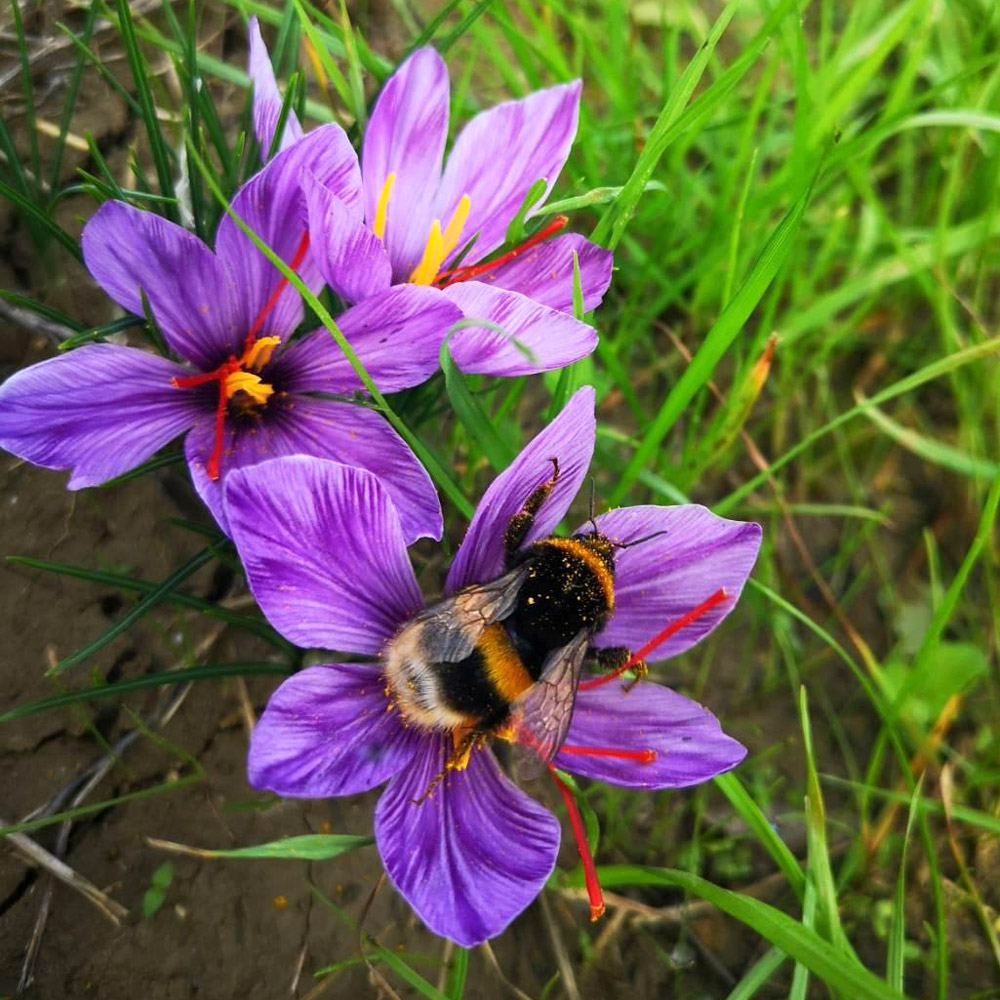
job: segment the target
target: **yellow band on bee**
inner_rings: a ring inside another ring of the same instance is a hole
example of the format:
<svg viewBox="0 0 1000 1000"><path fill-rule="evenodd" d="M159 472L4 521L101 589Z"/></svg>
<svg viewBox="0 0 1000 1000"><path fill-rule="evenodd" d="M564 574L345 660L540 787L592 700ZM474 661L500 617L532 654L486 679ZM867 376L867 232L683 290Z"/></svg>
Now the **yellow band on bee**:
<svg viewBox="0 0 1000 1000"><path fill-rule="evenodd" d="M481 656L488 677L498 693L508 702L513 702L532 685L533 681L525 667L506 630L501 624L497 623L485 627L477 643L477 649Z"/></svg>

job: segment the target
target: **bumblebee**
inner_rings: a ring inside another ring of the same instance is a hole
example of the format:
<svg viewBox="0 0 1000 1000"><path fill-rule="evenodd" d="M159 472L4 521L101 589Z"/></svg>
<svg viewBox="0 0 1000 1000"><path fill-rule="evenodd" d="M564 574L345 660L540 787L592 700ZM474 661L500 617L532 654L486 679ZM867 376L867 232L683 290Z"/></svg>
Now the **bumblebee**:
<svg viewBox="0 0 1000 1000"><path fill-rule="evenodd" d="M520 549L545 501L559 481L559 464L554 457L552 477L534 490L506 526L503 539L506 556L505 573L493 581L469 586L431 605L407 623L383 652L388 694L405 719L418 726L454 733L454 750L427 794L450 769L463 769L473 748L496 736L526 745L544 760L553 758L566 737L582 666L588 657L594 657L602 669L617 669L632 656L627 648L592 649L591 640L607 623L615 607L615 549L626 547L601 534L591 516L592 531L570 537L548 536ZM633 666L638 678L647 668L641 660Z"/></svg>

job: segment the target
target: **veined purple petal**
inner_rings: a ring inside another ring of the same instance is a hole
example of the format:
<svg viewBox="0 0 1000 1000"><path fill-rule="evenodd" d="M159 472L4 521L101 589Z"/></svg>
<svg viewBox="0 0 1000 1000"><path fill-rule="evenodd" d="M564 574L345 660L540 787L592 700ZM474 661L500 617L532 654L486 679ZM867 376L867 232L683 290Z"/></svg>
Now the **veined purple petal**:
<svg viewBox="0 0 1000 1000"><path fill-rule="evenodd" d="M402 726L397 712L389 712L382 669L373 665L343 663L310 667L285 680L272 695L251 736L247 766L250 785L288 797L322 798L363 793L385 782L409 763L421 740L416 730Z"/></svg>
<svg viewBox="0 0 1000 1000"><path fill-rule="evenodd" d="M229 472L288 455L312 456L369 470L375 474L396 508L406 544L425 536L440 538L443 528L440 502L432 481L409 447L379 413L360 405L292 394L270 403L260 420L227 419L220 480L209 479L205 466L214 444L214 423L203 418L189 434L185 448L194 486L225 532L230 533L222 484Z"/></svg>
<svg viewBox="0 0 1000 1000"><path fill-rule="evenodd" d="M280 153L238 191L231 204L236 213L284 262L291 264L301 252L309 225L304 186L317 181L338 197L357 222L362 217L360 173L356 156L342 127L333 123L316 129ZM252 326L283 276L227 214L222 217L216 235L216 253L234 276L243 306L242 320L244 336ZM302 318L303 308L299 292L289 283L259 329L259 336L289 337ZM306 285L317 292L323 284L314 253L309 250L295 269Z"/></svg>
<svg viewBox="0 0 1000 1000"><path fill-rule="evenodd" d="M490 750L474 750L465 771L451 771L427 801L416 804L446 760L451 737L428 737L410 764L392 779L375 809L375 835L384 866L395 887L433 932L469 948L497 935L536 898L554 867L560 839L560 828L556 818L504 778Z"/></svg>
<svg viewBox="0 0 1000 1000"><path fill-rule="evenodd" d="M365 194L365 216L370 228L375 226L379 202L389 176L395 175L386 205L384 242L392 261L395 280L405 281L421 259L433 217L434 197L441 174L441 166L448 125L449 99L448 73L444 62L434 49L427 46L414 52L388 80L377 100L364 136L362 158L362 171Z"/></svg>
<svg viewBox="0 0 1000 1000"><path fill-rule="evenodd" d="M597 346L597 335L593 328L568 314L539 303L520 293L472 280L448 286L443 293L461 309L467 319L485 320L494 326L472 326L453 332L449 342L455 362L463 371L496 376L519 376L563 367L590 354Z"/></svg>
<svg viewBox="0 0 1000 1000"><path fill-rule="evenodd" d="M541 178L547 181L545 196L537 204L543 203L567 159L577 128L581 83L577 81L536 92L523 99L500 104L474 117L460 133L449 155L436 200L434 216L445 226L464 194L470 197L470 211L458 246L464 246L475 233L479 234L471 251L462 262L473 264L504 243L508 225L518 211L530 187Z"/></svg>
<svg viewBox="0 0 1000 1000"><path fill-rule="evenodd" d="M650 763L565 752L558 753L554 761L558 767L591 778L627 787L641 789L675 788L699 783L736 766L746 755L746 748L723 732L716 717L701 705L659 684L644 681L626 694L620 682L611 682L602 686L578 691L572 718L565 745L580 747L656 751L656 759Z"/></svg>
<svg viewBox="0 0 1000 1000"><path fill-rule="evenodd" d="M441 344L450 327L462 319L461 311L438 290L427 286L399 285L354 306L338 317L337 324L381 392L395 392L424 382L438 370ZM291 346L279 360L283 371L287 372L286 388L296 391L346 394L364 390L363 384L326 329L319 329Z"/></svg>
<svg viewBox="0 0 1000 1000"><path fill-rule="evenodd" d="M503 533L511 517L520 510L532 491L550 479L553 473L552 458L559 460L559 481L536 516L534 524L525 541L525 545L550 534L565 515L585 476L593 454L596 429L593 388L586 386L576 392L558 416L525 447L506 470L499 474L484 494L448 574L446 588L450 592L470 584L497 578L504 571Z"/></svg>
<svg viewBox="0 0 1000 1000"><path fill-rule="evenodd" d="M120 345L87 345L16 372L0 386L0 447L45 469L71 469L70 490L97 485L134 468L197 421L201 415L200 400L171 386L171 377L189 374L181 365L141 350Z"/></svg>
<svg viewBox="0 0 1000 1000"><path fill-rule="evenodd" d="M649 659L657 661L681 654L710 632L735 607L758 553L762 532L758 524L723 519L701 505L661 506L648 505L616 509L595 518L599 530L613 540L627 543L660 531L665 533L616 553L615 608L611 621L595 639L595 646L625 646L637 651L673 621L684 616L722 587L729 597L656 649Z"/></svg>
<svg viewBox="0 0 1000 1000"><path fill-rule="evenodd" d="M478 280L493 287L511 289L551 308L564 312L573 312L573 253L578 255L584 311L592 311L600 304L611 280L613 254L576 233L568 233L549 239L493 271L481 276Z"/></svg>
<svg viewBox="0 0 1000 1000"><path fill-rule="evenodd" d="M266 158L271 148L283 104L267 49L262 38L257 17L252 16L248 25L248 43L249 49L248 70L253 86L253 103L252 107L254 131L261 149L261 157ZM293 109L289 108L278 150L283 150L302 138L304 134L298 118Z"/></svg>
<svg viewBox="0 0 1000 1000"><path fill-rule="evenodd" d="M144 290L154 317L171 348L203 370L210 370L238 348L245 334L245 307L233 276L197 236L165 219L122 202L111 201L103 204L83 228L82 249L86 265L99 285L121 307L141 317L143 313L141 294Z"/></svg>
<svg viewBox="0 0 1000 1000"><path fill-rule="evenodd" d="M423 603L408 557L397 511L376 477L369 472L305 456L293 456L233 470L225 477L225 501L230 531L244 565L250 587L266 617L285 637L297 644L376 655L387 640Z"/></svg>
<svg viewBox="0 0 1000 1000"><path fill-rule="evenodd" d="M355 218L329 189L315 180L307 189L311 244L320 272L332 290L346 302L358 302L387 289L391 285L392 269L388 255L382 243L363 222Z"/></svg>

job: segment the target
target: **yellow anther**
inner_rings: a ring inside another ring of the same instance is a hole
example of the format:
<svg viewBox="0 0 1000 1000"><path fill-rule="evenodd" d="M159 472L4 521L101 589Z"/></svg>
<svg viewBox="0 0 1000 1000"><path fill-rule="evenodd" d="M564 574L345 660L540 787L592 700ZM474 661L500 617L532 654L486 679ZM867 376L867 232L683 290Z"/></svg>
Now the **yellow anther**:
<svg viewBox="0 0 1000 1000"><path fill-rule="evenodd" d="M241 370L232 373L226 377L225 387L227 399L231 399L235 393L241 391L247 394L253 403L263 405L274 392L273 386L262 381L259 375Z"/></svg>
<svg viewBox="0 0 1000 1000"><path fill-rule="evenodd" d="M271 360L274 351L280 343L280 338L276 336L270 336L257 339L245 353L242 364L245 368L258 371Z"/></svg>
<svg viewBox="0 0 1000 1000"><path fill-rule="evenodd" d="M452 253L457 246L468 217L471 203L468 194L464 194L460 200L444 232L443 239L444 244L442 256L446 257Z"/></svg>
<svg viewBox="0 0 1000 1000"><path fill-rule="evenodd" d="M445 256L443 249L444 243L439 219L435 219L431 227L424 253L422 259L410 276L410 283L427 285L431 284L437 275L441 263Z"/></svg>
<svg viewBox="0 0 1000 1000"><path fill-rule="evenodd" d="M468 217L471 203L468 195L464 193L455 209L443 233L442 233L440 220L436 219L432 223L422 259L410 276L410 282L418 284L431 284L437 277L445 260L457 247Z"/></svg>
<svg viewBox="0 0 1000 1000"><path fill-rule="evenodd" d="M396 177L396 173L390 173L387 177L380 193L377 205L375 217L372 227L373 233L381 240L383 241L387 218L387 208L389 199Z"/></svg>

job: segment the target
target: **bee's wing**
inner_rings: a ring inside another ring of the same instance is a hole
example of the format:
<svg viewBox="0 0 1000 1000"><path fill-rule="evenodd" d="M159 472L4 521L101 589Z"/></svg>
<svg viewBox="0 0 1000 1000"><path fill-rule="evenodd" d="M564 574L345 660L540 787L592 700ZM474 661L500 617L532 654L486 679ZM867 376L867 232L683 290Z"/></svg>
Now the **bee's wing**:
<svg viewBox="0 0 1000 1000"><path fill-rule="evenodd" d="M572 715L581 668L591 637L590 630L583 630L568 644L551 652L545 662L540 677L512 706L512 719L514 731L514 742L527 747L543 760L548 761L553 758L564 741Z"/></svg>
<svg viewBox="0 0 1000 1000"><path fill-rule="evenodd" d="M435 662L457 662L470 655L484 629L489 625L502 620L512 611L527 573L527 566L523 565L490 582L467 587L429 606L411 621L410 625L420 625L423 645Z"/></svg>

